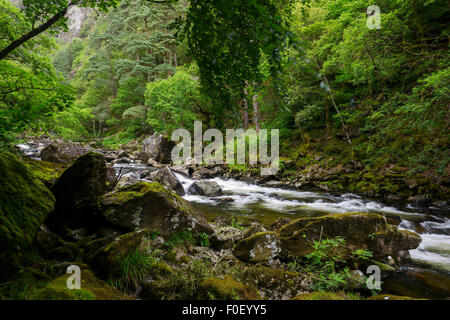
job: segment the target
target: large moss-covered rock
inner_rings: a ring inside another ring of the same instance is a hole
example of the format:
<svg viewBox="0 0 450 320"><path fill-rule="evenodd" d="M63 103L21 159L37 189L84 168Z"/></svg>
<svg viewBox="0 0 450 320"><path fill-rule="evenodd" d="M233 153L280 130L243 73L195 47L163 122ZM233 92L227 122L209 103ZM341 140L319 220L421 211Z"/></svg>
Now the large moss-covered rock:
<svg viewBox="0 0 450 320"><path fill-rule="evenodd" d="M95 277L95 276L89 269L81 269L81 288L72 290L67 288L67 280L70 275L68 274L60 276L52 281L36 293L30 298L33 300L126 300L131 299L107 283Z"/></svg>
<svg viewBox="0 0 450 320"><path fill-rule="evenodd" d="M418 247L421 241L421 237L413 232L401 230L394 226L387 224L386 219L381 215L369 213L346 213L344 214L336 214L313 218L300 218L288 224L281 228L279 233L281 242L282 256L285 257L291 256L302 257L313 252L312 243L322 238L333 238L339 236L343 237L346 241L346 246L349 252L358 249L366 249L372 251L375 258L380 258L395 254L402 250L414 249Z"/></svg>
<svg viewBox="0 0 450 320"><path fill-rule="evenodd" d="M106 220L111 224L131 231L137 228L147 228L150 230L160 231L163 236L171 234L178 231L187 230L202 233L212 234L213 230L206 220L203 214L194 208L186 201L157 182L148 183L143 182L122 188L115 192L109 193L103 196L99 201L99 208Z"/></svg>
<svg viewBox="0 0 450 320"><path fill-rule="evenodd" d="M275 232L260 232L251 236L240 241L236 246L233 252L235 256L244 261L249 262L255 263L262 262L270 262L277 257L281 250L280 245L280 240Z"/></svg>
<svg viewBox="0 0 450 320"><path fill-rule="evenodd" d="M262 299L256 289L252 286L248 286L238 282L232 277L226 274L223 278L212 278L202 281L199 285L198 297L201 299L222 300L257 300Z"/></svg>
<svg viewBox="0 0 450 320"><path fill-rule="evenodd" d="M40 226L49 213L53 210L55 200L52 194L27 166L10 153L0 153L0 261L2 261L2 271L0 274L0 278L6 277L15 271L18 265L17 258L17 253L31 244Z"/></svg>
<svg viewBox="0 0 450 320"><path fill-rule="evenodd" d="M93 214L93 208L95 208L96 198L100 196L106 192L106 181L107 173L106 162L103 156L95 153L90 152L78 158L68 169L66 169L51 189L54 194L56 199L55 210L46 221L46 225L51 229L57 232L62 231L64 227L75 228L80 226L94 224L96 219Z"/></svg>

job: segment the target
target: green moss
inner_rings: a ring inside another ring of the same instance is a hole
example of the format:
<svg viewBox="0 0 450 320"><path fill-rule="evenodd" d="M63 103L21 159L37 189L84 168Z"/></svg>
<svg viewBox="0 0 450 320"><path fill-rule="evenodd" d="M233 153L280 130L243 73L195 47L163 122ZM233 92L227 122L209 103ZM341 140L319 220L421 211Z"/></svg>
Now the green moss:
<svg viewBox="0 0 450 320"><path fill-rule="evenodd" d="M0 153L0 256L2 261L9 261L12 270L16 268L17 262L15 258L18 248L26 248L33 240L39 227L43 222L49 213L53 210L55 199L51 192L46 188L42 182L38 180L29 168L10 153Z"/></svg>
<svg viewBox="0 0 450 320"><path fill-rule="evenodd" d="M229 300L258 300L261 298L259 294L256 289L250 286L247 286L238 282L232 277L228 275L224 275L223 279L219 278L212 278L202 281L199 285L199 290L198 294L200 299L206 299Z"/></svg>
<svg viewBox="0 0 450 320"><path fill-rule="evenodd" d="M27 164L30 169L38 179L42 181L45 185L49 186L53 184L61 175L65 169L64 165L60 163L35 160L30 158L23 158L22 160Z"/></svg>
<svg viewBox="0 0 450 320"><path fill-rule="evenodd" d="M63 275L53 280L43 288L34 294L31 298L33 300L124 300L129 298L105 282L95 277L91 270L83 269L81 273L81 288L72 290L67 288L67 280L70 275Z"/></svg>

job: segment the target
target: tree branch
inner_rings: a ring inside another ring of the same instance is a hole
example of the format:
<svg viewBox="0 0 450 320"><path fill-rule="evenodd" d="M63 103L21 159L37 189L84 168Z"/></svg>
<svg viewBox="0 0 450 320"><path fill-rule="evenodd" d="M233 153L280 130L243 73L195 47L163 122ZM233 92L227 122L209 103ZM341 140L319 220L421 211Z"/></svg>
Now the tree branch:
<svg viewBox="0 0 450 320"><path fill-rule="evenodd" d="M0 60L2 60L8 56L12 51L19 47L27 41L47 30L66 14L70 6L74 5L74 3L70 3L66 7L62 9L56 14L44 23L37 28L32 30L26 34L17 39L12 42L5 48L0 51Z"/></svg>

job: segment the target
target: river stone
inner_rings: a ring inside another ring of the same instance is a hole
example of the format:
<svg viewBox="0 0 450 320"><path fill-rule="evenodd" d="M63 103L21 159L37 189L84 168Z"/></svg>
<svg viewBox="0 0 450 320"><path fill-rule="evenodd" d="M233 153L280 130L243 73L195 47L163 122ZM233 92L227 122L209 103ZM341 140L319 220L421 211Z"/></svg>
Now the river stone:
<svg viewBox="0 0 450 320"><path fill-rule="evenodd" d="M91 148L85 147L78 144L72 143L53 143L48 145L41 151L40 156L41 160L51 162L70 163L82 155L92 150Z"/></svg>
<svg viewBox="0 0 450 320"><path fill-rule="evenodd" d="M55 200L53 195L33 173L28 166L21 162L12 153L4 152L0 154L0 253L1 269L0 278L6 277L15 272L18 266L17 253L25 249L31 244L44 220L53 209Z"/></svg>
<svg viewBox="0 0 450 320"><path fill-rule="evenodd" d="M175 143L170 140L166 137L162 135L155 133L154 135L143 141L143 150L147 155L149 159L153 159L162 164L166 164L171 162L171 154L172 150L175 146ZM141 154L141 158L147 158L143 157Z"/></svg>
<svg viewBox="0 0 450 320"><path fill-rule="evenodd" d="M241 240L236 246L233 252L235 256L242 260L242 261L255 263L264 262L271 262L277 257L281 250L280 245L280 241L278 237L275 232L260 232L255 234L248 238Z"/></svg>
<svg viewBox="0 0 450 320"><path fill-rule="evenodd" d="M195 179L199 180L202 179L210 179L215 177L219 174L215 171L207 168L201 167L199 169L192 173L192 178Z"/></svg>
<svg viewBox="0 0 450 320"><path fill-rule="evenodd" d="M163 236L172 234L174 232L184 230L189 230L201 233L213 234L213 230L206 220L203 214L191 206L191 204L174 193L168 190L162 185L156 182L149 183L145 182L141 182L136 184L122 188L117 191L104 195L99 202L99 209L102 213L105 219L111 224L131 231L137 228L147 228L153 231L160 231Z"/></svg>
<svg viewBox="0 0 450 320"><path fill-rule="evenodd" d="M335 214L312 218L302 218L295 220L281 228L279 233L281 241L282 255L284 257L292 256L301 257L313 252L312 243L322 238L333 238L339 236L343 237L346 241L346 247L349 252L358 249L366 249L372 251L375 259L383 258L390 255L395 255L402 250L408 250L417 248L421 241L421 237L416 233L404 230L400 230L395 226L388 224L383 216L372 213L346 213L342 214Z"/></svg>
<svg viewBox="0 0 450 320"><path fill-rule="evenodd" d="M136 176L132 175L126 175L121 177L114 188L114 190L118 190L121 188L132 185L138 182L139 182L139 180Z"/></svg>
<svg viewBox="0 0 450 320"><path fill-rule="evenodd" d="M201 181L197 181L195 182L189 187L188 192L189 194L207 196L218 196L222 194L222 190L218 183L214 181L210 181L202 180Z"/></svg>
<svg viewBox="0 0 450 320"><path fill-rule="evenodd" d="M177 194L180 196L184 196L185 195L185 191L181 183L177 178L167 166L166 166L155 172L152 172L149 177L152 181L158 182L172 190Z"/></svg>
<svg viewBox="0 0 450 320"><path fill-rule="evenodd" d="M49 228L57 233L61 232L65 227L74 228L82 226L90 225L95 222L95 218L93 214L97 198L106 192L106 183L107 173L106 162L103 156L95 153L90 152L78 158L68 169L67 168L53 186L52 191L56 198L55 209L48 217L46 224Z"/></svg>
<svg viewBox="0 0 450 320"><path fill-rule="evenodd" d="M218 250L226 249L230 249L234 247L237 242L243 239L242 232L241 230L228 226L224 226L226 227L221 227L216 229L216 231L213 236L211 236L210 240L214 248Z"/></svg>

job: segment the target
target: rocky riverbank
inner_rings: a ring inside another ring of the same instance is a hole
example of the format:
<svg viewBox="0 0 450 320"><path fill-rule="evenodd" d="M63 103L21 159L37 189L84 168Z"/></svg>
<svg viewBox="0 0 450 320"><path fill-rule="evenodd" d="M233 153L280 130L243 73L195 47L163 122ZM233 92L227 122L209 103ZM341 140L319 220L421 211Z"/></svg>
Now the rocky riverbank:
<svg viewBox="0 0 450 320"><path fill-rule="evenodd" d="M2 293L4 298L14 298L14 294L24 282L31 288L22 298L33 299L184 299L364 299L376 293L367 289L365 283L367 266L377 264L383 271L384 276L395 271L408 260L408 250L418 248L422 238L416 233L399 229L382 215L371 213L353 213L326 215L319 217L292 219L281 218L270 225L256 222L245 224L231 217L221 216L208 220L202 212L179 196L185 192L213 197L221 194L220 186L206 179L219 175L236 177L234 172L222 167L207 168L188 165L169 168L157 162L158 154L168 148L159 148L160 143L147 143L143 150L135 146L118 151L100 150L88 145L67 145L55 141L41 148L38 156L44 161L27 158L21 160L8 153L2 153L2 188L1 192L2 216L2 260L7 262L2 271L3 281L9 280ZM81 290L69 290L64 286L67 265L78 265L82 270L83 285ZM188 190L184 190L173 172L180 172L198 180ZM135 170L122 176L120 165L132 162L136 165L152 164L152 169ZM333 295L322 292L333 291Z"/></svg>

